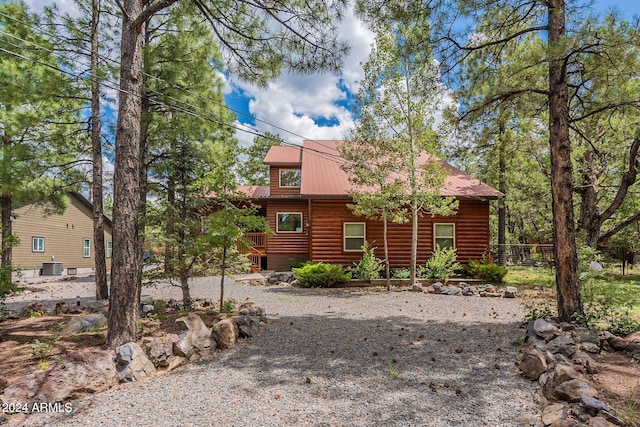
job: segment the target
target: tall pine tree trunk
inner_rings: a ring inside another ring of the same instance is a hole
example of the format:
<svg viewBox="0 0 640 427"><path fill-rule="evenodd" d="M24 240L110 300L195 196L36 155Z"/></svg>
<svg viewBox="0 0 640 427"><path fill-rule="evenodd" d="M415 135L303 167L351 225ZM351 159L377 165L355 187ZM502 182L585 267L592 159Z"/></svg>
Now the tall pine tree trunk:
<svg viewBox="0 0 640 427"><path fill-rule="evenodd" d="M141 36L141 23L135 22L142 13L142 2L138 0L125 0L122 29L121 45L119 110L117 124L114 187L113 228L113 252L112 279L109 312L107 342L109 347L114 348L137 338L139 257L138 222L140 175L140 131L143 40Z"/></svg>
<svg viewBox="0 0 640 427"><path fill-rule="evenodd" d="M92 153L92 190L94 253L96 296L96 300L107 300L109 296L109 290L107 280L107 274L104 233L103 208L103 182L101 126L100 111L100 89L98 79L94 78L91 83L91 125ZM99 41L98 32L100 13L100 0L92 0L91 40L91 73L94 77L99 75L98 68L98 45Z"/></svg>
<svg viewBox="0 0 640 427"><path fill-rule="evenodd" d="M572 178L571 150L569 135L568 86L566 63L567 47L564 46L566 34L565 23L565 0L549 0L548 6L549 94L549 131L553 221L554 253L556 272L557 300L558 314L561 321L572 321L575 315L584 315L580 294L578 272L578 265L572 195L573 191Z"/></svg>
<svg viewBox="0 0 640 427"><path fill-rule="evenodd" d="M221 273L220 286L220 293L219 308L220 312L222 312L224 301L224 286L226 269L227 259L227 246L226 241L223 246Z"/></svg>
<svg viewBox="0 0 640 427"><path fill-rule="evenodd" d="M499 125L499 162L498 189L503 195L498 198L498 264L503 266L506 265L506 206L505 202L506 188L506 150L504 138L505 138L505 124L501 121Z"/></svg>
<svg viewBox="0 0 640 427"><path fill-rule="evenodd" d="M12 244L11 240L12 232L12 220L11 216L12 212L12 196L8 193L4 193L0 196L1 210L2 234L2 249L0 271L0 285L5 290L12 288Z"/></svg>

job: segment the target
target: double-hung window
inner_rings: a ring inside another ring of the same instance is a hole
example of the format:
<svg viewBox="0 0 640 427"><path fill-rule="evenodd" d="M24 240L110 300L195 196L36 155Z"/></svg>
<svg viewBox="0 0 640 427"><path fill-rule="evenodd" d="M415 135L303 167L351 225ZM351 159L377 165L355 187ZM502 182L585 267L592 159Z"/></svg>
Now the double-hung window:
<svg viewBox="0 0 640 427"><path fill-rule="evenodd" d="M451 223L435 223L434 226L434 250L438 247L443 248L455 248L455 224Z"/></svg>
<svg viewBox="0 0 640 427"><path fill-rule="evenodd" d="M83 238L83 256L84 258L88 258L90 257L91 249L90 251L91 243L91 242L89 238Z"/></svg>
<svg viewBox="0 0 640 427"><path fill-rule="evenodd" d="M113 249L113 245L111 240L110 240L106 242L106 258L110 258L112 257Z"/></svg>
<svg viewBox="0 0 640 427"><path fill-rule="evenodd" d="M360 223L344 223L343 228L343 247L344 251L362 251L362 247L364 246L366 238L366 226L364 222Z"/></svg>

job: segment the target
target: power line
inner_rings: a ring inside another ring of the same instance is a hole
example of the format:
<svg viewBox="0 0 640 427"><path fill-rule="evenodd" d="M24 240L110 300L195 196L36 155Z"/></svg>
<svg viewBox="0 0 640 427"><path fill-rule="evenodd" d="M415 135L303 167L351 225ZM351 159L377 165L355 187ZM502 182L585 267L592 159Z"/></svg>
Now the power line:
<svg viewBox="0 0 640 427"><path fill-rule="evenodd" d="M187 107L182 107L176 104L172 104L155 99L154 102L158 105L164 106L219 125L231 128L238 131L247 133L258 136L281 143L286 146L293 146L309 152L314 152L318 155L328 160L343 164L344 160L340 156L323 151L301 146L292 142L279 138L272 137L259 132L239 127L232 124L226 123L197 111L200 108L189 103L169 95L164 94L154 90L149 91L161 97L173 99ZM128 92L120 88L117 83L99 79L89 72L83 72L79 74L75 74L61 68L33 58L30 58L19 53L0 47L0 51L7 53L28 61L41 65L70 76L77 79L81 79L93 82L97 81L106 88L114 90L118 92L141 98L143 95ZM5 43L19 49L23 47L5 40L0 40ZM5 34L26 42L28 41L13 36L0 30L0 34ZM34 43L29 42L33 45L46 51L47 49ZM316 143L328 149L332 149L317 142Z"/></svg>
<svg viewBox="0 0 640 427"><path fill-rule="evenodd" d="M256 118L252 115L236 109L232 108L226 104L194 92L188 89L151 74L147 73L142 70L137 70L143 75L163 83L170 85L174 88L225 108L239 115L251 118L256 121L267 125L279 130L300 138L314 142L318 145L329 150L333 149L325 145L318 141L286 129L264 120ZM327 156L334 157L342 163L344 160L341 156L318 150L307 148L283 139L272 138L262 133L241 128L230 125L226 125L238 131L243 132L262 137L279 142L282 141L284 145L290 145L303 148L303 150L314 151L318 154ZM30 41L25 40L0 30L0 33L32 45L39 48L53 53L54 51L46 48ZM197 109L198 107L177 98L155 91L153 92L163 96L168 96L189 107ZM24 25L30 26L30 24L0 12L0 15ZM111 58L98 55L103 61L108 61L116 65L120 66L119 62ZM86 48L78 47L86 55L90 53ZM120 88L116 88L105 85L108 88L117 90L119 92L124 93ZM56 35L46 31L41 32L55 38ZM76 77L82 77L79 75L72 75ZM88 72L84 74L92 75ZM117 85L117 81L112 84ZM97 80L99 84L102 81ZM19 48L20 46L12 45ZM199 118L205 119L203 116ZM223 123L215 122L219 124Z"/></svg>

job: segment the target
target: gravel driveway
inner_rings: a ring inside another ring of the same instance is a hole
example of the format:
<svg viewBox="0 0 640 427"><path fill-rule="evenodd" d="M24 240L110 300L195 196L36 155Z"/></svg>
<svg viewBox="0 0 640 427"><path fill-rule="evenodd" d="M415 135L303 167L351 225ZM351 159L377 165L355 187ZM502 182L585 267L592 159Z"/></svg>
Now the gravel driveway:
<svg viewBox="0 0 640 427"><path fill-rule="evenodd" d="M388 293L369 290L308 290L286 287L255 287L236 283L226 287L228 297L241 301L248 297L266 309L270 322L258 335L208 361L191 365L142 383L125 384L105 392L74 401L72 414L31 415L27 425L138 426L510 426L534 425L537 413L537 384L523 378L514 363L518 349L511 342L524 331L518 327L525 311L518 300L437 295L395 291ZM215 279L197 279L193 285L193 296L216 298L219 289ZM164 285L156 289L146 288L142 293L167 298L180 291Z"/></svg>

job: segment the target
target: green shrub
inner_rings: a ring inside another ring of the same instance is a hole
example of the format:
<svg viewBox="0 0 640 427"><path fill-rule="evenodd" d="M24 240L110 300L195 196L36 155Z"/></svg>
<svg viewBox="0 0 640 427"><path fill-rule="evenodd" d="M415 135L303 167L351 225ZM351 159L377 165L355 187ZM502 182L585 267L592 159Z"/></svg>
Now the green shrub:
<svg viewBox="0 0 640 427"><path fill-rule="evenodd" d="M483 280L494 284L501 283L508 272L506 268L496 264L489 264L483 261L469 260L467 265L465 268L465 272L470 276L474 278Z"/></svg>
<svg viewBox="0 0 640 427"><path fill-rule="evenodd" d="M351 274L344 272L341 266L337 265L327 264L321 262L317 263L310 263L298 268L294 268L293 270L295 278L300 282L301 287L309 288L312 287L323 287L327 288L334 287L348 283L351 279Z"/></svg>
<svg viewBox="0 0 640 427"><path fill-rule="evenodd" d="M235 311L235 304L233 300L229 299L224 301L220 311L225 314L230 315Z"/></svg>
<svg viewBox="0 0 640 427"><path fill-rule="evenodd" d="M366 242L362 248L363 252L362 259L358 262L354 262L348 271L351 272L354 279L369 280L378 279L380 276L380 272L384 267L384 260L375 257L374 250L377 249Z"/></svg>
<svg viewBox="0 0 640 427"><path fill-rule="evenodd" d="M420 267L417 272L418 277L439 280L445 282L457 272L462 267L456 260L456 248L442 248L438 246L431 256L427 261L424 267Z"/></svg>
<svg viewBox="0 0 640 427"><path fill-rule="evenodd" d="M398 268L396 269L391 269L390 275L392 278L399 279L406 279L410 278L410 270L407 268Z"/></svg>

